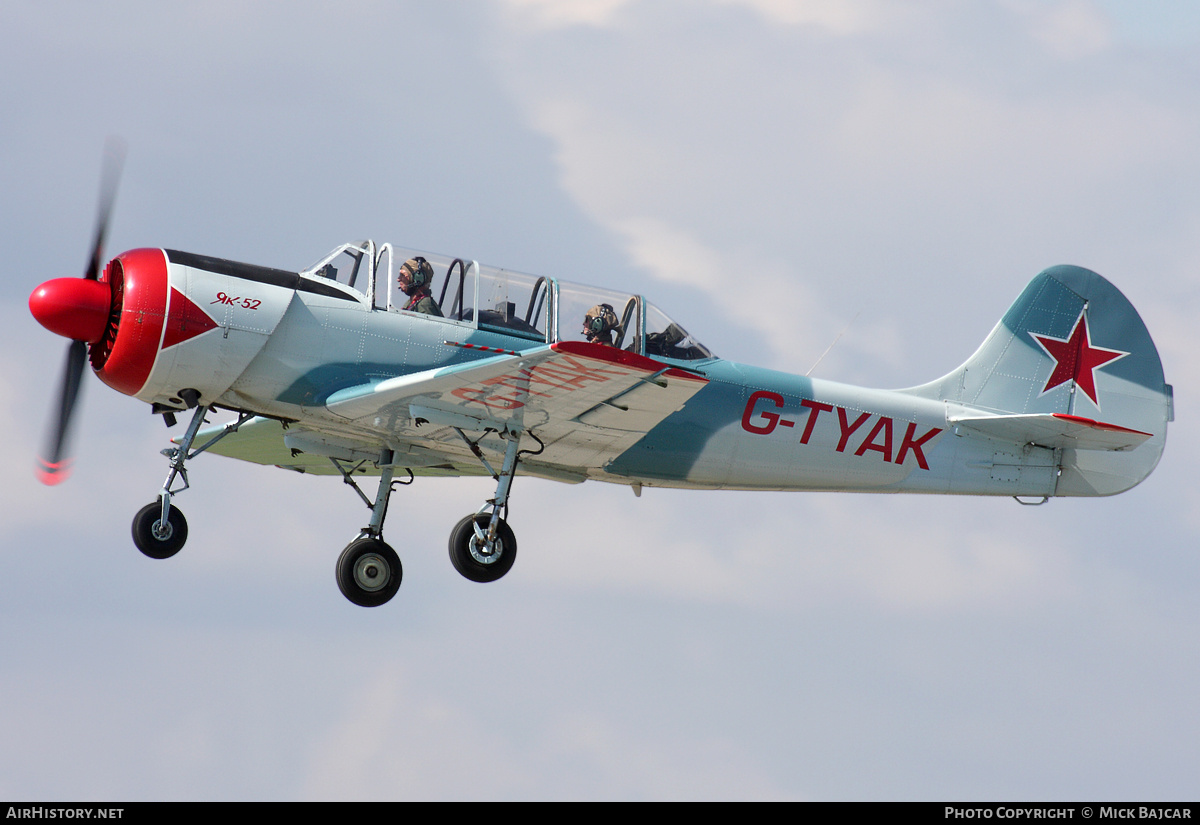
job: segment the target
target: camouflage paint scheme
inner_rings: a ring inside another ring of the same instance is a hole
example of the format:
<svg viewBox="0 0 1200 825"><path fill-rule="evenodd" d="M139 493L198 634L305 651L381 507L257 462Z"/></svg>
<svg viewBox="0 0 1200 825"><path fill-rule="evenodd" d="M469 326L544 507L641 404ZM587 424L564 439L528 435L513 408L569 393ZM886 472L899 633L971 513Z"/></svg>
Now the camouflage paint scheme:
<svg viewBox="0 0 1200 825"><path fill-rule="evenodd" d="M451 529L449 551L452 565L471 582L495 582L513 567L518 545L507 520L511 482L518 473L572 483L594 480L643 487L939 493L1031 497L1112 495L1136 485L1155 468L1163 449L1173 403L1157 351L1138 314L1120 292L1097 274L1069 265L1045 270L1030 283L978 350L956 371L924 386L892 391L863 388L722 361L644 298L364 241L340 246L306 270L290 272L164 249L132 249L98 272L99 248L85 278L48 280L30 298L31 311L45 327L71 339L58 426L37 471L46 483L58 483L70 473L64 438L85 356L99 378L113 388L147 402L171 425L184 412L191 420L177 447L164 450L172 466L156 500L138 512L131 525L134 542L147 557L169 559L187 542L187 521L172 499L188 487L186 462L206 451L305 473L340 474L370 509L370 521L340 554L335 575L343 595L357 606L376 607L392 599L402 582L402 562L382 534L391 492L404 475L491 475L497 482L495 495ZM442 315L407 311L412 283L397 277L397 260L414 260L433 274L427 297ZM213 408L235 411L237 421L201 431ZM357 476L379 476L374 501L361 489Z"/></svg>
<svg viewBox="0 0 1200 825"><path fill-rule="evenodd" d="M560 282L543 278L548 293L545 341L483 323L404 312L349 287L297 288L317 277L310 273L278 273L273 284L244 265L164 251L173 296L184 296L209 319L200 332L159 349L146 383L134 395L149 402L179 409L180 388L197 388L203 402L263 416L213 447L212 452L305 472L337 473L329 459L361 463L358 473L378 473L372 463L385 447L395 452L394 464L420 475L477 475L485 472L455 427L495 458L505 450L496 430L518 431L537 453L523 456L517 472L575 483L587 479L632 485L709 489L832 490L1034 496L1106 496L1133 487L1152 471L1162 454L1172 402L1157 351L1139 315L1120 292L1098 274L1073 266L1053 267L1034 278L974 355L961 368L931 383L904 390L878 390L795 376L709 357L655 357L572 340L568 332L580 319L561 315ZM626 350L645 349L645 329ZM637 397L634 410L620 400Z"/></svg>

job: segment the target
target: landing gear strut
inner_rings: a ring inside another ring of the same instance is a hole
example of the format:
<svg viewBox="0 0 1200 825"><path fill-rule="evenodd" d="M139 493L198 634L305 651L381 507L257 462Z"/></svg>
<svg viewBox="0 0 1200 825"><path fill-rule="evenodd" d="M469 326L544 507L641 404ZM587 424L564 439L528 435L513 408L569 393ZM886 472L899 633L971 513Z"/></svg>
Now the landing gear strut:
<svg viewBox="0 0 1200 825"><path fill-rule="evenodd" d="M509 492L519 459L520 432L505 431L499 435L507 441L504 462L500 473L495 473L482 455L481 451L459 431L478 458L497 480L496 494L477 513L469 515L460 520L451 533L449 541L449 555L454 568L467 579L477 582L489 582L497 580L506 574L515 562L517 543L513 532L501 515L507 513Z"/></svg>
<svg viewBox="0 0 1200 825"><path fill-rule="evenodd" d="M347 484L351 485L371 510L370 522L341 553L336 564L336 580L343 595L354 604L364 607L374 607L384 604L395 595L401 584L403 573L401 562L396 552L382 540L382 528L394 483L394 474L394 451L385 448L379 457L380 478L374 503L364 494L352 476L353 469L347 470L335 459L331 459Z"/></svg>
<svg viewBox="0 0 1200 825"><path fill-rule="evenodd" d="M197 404L200 395L193 390L180 393L196 410L179 446L166 448L161 453L171 461L171 468L156 501L141 509L134 518L132 525L132 537L137 548L148 557L156 559L168 559L181 550L188 536L187 522L182 512L171 504L172 497L189 488L186 461L203 452L225 436L235 431L253 415L241 412L237 421L229 424L195 452L189 452L209 408ZM177 479L181 479L182 487L172 489Z"/></svg>

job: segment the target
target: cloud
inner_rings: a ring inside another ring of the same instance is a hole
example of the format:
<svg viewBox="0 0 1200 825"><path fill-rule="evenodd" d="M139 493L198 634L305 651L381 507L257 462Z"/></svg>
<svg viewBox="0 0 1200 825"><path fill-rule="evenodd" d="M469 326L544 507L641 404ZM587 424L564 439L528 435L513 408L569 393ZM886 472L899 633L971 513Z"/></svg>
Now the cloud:
<svg viewBox="0 0 1200 825"><path fill-rule="evenodd" d="M493 713L514 713L514 703L497 694L503 687L480 682L464 692L479 699L467 707L424 692L431 680L406 676L401 665L381 665L343 700L343 708L322 736L310 744L301 797L324 800L405 799L663 799L726 798L737 787L736 798L783 799L794 795L772 784L761 766L736 743L701 729L682 740L663 739L636 727L631 720L588 705L551 708L524 728L490 724ZM544 674L531 673L526 687L539 687Z"/></svg>
<svg viewBox="0 0 1200 825"><path fill-rule="evenodd" d="M1037 38L1052 25L1085 32L1097 16L1087 4L994 4L978 17L954 13L934 4L918 5L920 20L883 17L870 35L850 34L836 48L801 26L783 26L765 12L718 30L716 7L699 7L678 36L665 37L665 24L639 3L629 4L623 26L574 42L573 59L563 59L554 40L516 25L508 31L518 47L496 57L531 126L549 138L562 187L582 212L606 230L633 266L662 283L683 284L709 298L703 307L682 303L662 305L719 354L803 373L861 310L863 314L821 367L821 373L879 386L917 384L956 366L984 336L1026 279L1050 264L1073 261L1097 267L1126 248L1134 205L1136 227L1149 215L1165 213L1160 187L1197 137L1197 124L1165 89L1113 65L1096 64L1083 75L1067 71ZM738 330L715 340L690 318L714 310ZM912 335L905 323L944 324L941 335ZM821 4L764 4L776 16ZM995 72L997 62L1021 71ZM1043 78L1033 87L1021 78Z"/></svg>
<svg viewBox="0 0 1200 825"><path fill-rule="evenodd" d="M897 12L897 5L873 0L715 0L717 5L748 7L770 22L791 26L813 26L841 35L855 34L885 25L888 20L904 12Z"/></svg>
<svg viewBox="0 0 1200 825"><path fill-rule="evenodd" d="M305 798L325 800L453 799L502 799L519 789L528 788L528 777L509 765L515 760L506 743L489 734L487 724L479 725L474 713L450 705L445 699L423 695L405 676L401 666L382 664L360 685L352 687L324 734L310 743L301 794ZM477 765L473 770L452 770L451 766L462 767L465 761ZM481 695L487 695L486 687L480 686Z"/></svg>
<svg viewBox="0 0 1200 825"><path fill-rule="evenodd" d="M1047 513L1018 507L1012 501L958 498L763 492L702 492L647 488L636 502L625 488L594 484L568 488L546 482L522 481L522 501L538 501L536 517L524 507L513 515L530 550L523 556L524 574L550 590L636 594L677 603L734 606L794 618L815 611L852 606L897 617L1002 616L1014 610L1038 611L1074 598L1082 578L1097 586L1121 588L1103 575L1084 572L1071 535L1044 521ZM592 537L581 531L580 523L603 522L603 531ZM996 521L1021 515L1011 531L996 531Z"/></svg>
<svg viewBox="0 0 1200 825"><path fill-rule="evenodd" d="M1056 56L1065 59L1076 59L1092 55L1104 50L1113 42L1110 24L1094 3L1087 0L1061 0L1049 3L1032 0L1005 0L1004 5L1025 19L1031 36Z"/></svg>
<svg viewBox="0 0 1200 825"><path fill-rule="evenodd" d="M712 6L738 7L750 10L771 24L786 26L812 26L840 35L857 33L882 25L883 21L897 16L895 5L875 0L708 0ZM511 13L543 30L554 30L576 26L603 28L612 27L619 13L635 5L650 5L640 0L502 0ZM698 3L684 3L667 4L667 9L687 5L694 9Z"/></svg>
<svg viewBox="0 0 1200 825"><path fill-rule="evenodd" d="M614 18L620 10L636 0L503 0L503 4L519 19L530 22L539 29L552 30L574 26L606 27L612 24Z"/></svg>
<svg viewBox="0 0 1200 825"><path fill-rule="evenodd" d="M794 274L780 263L761 259L751 250L719 250L706 246L682 228L651 217L631 217L613 221L610 226L620 237L632 263L661 281L677 284L701 291L711 298L711 312L722 313L726 320L740 325L766 337L775 359L795 365L795 353L819 352L828 311ZM750 295L770 295L773 307L787 308L787 312L764 312L764 306Z"/></svg>

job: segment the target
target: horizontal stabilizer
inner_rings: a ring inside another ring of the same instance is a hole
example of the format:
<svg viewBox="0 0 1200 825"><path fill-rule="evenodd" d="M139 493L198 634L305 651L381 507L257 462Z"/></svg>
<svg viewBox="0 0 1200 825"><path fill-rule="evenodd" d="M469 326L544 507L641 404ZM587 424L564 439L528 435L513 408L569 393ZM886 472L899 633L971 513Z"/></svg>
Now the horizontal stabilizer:
<svg viewBox="0 0 1200 825"><path fill-rule="evenodd" d="M1079 450L1123 451L1135 448L1150 438L1153 434L1083 417L1059 413L1043 414L983 415L966 414L948 416L949 424L964 427L987 437L1019 444L1029 444L1049 448L1071 448Z"/></svg>

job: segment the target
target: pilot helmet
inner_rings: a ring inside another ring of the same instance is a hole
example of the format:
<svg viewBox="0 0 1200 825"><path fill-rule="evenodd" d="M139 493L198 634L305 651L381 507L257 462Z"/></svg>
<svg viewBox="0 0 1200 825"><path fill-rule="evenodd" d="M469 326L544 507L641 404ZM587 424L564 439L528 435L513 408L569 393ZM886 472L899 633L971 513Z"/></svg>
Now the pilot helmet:
<svg viewBox="0 0 1200 825"><path fill-rule="evenodd" d="M430 285L433 279L434 273L432 266L424 257L418 256L409 259L401 265L398 276L398 283L404 293L410 296Z"/></svg>
<svg viewBox="0 0 1200 825"><path fill-rule="evenodd" d="M583 331L589 342L601 339L607 343L612 343L609 334L620 325L614 309L610 304L604 303L596 305L589 309L584 318Z"/></svg>

